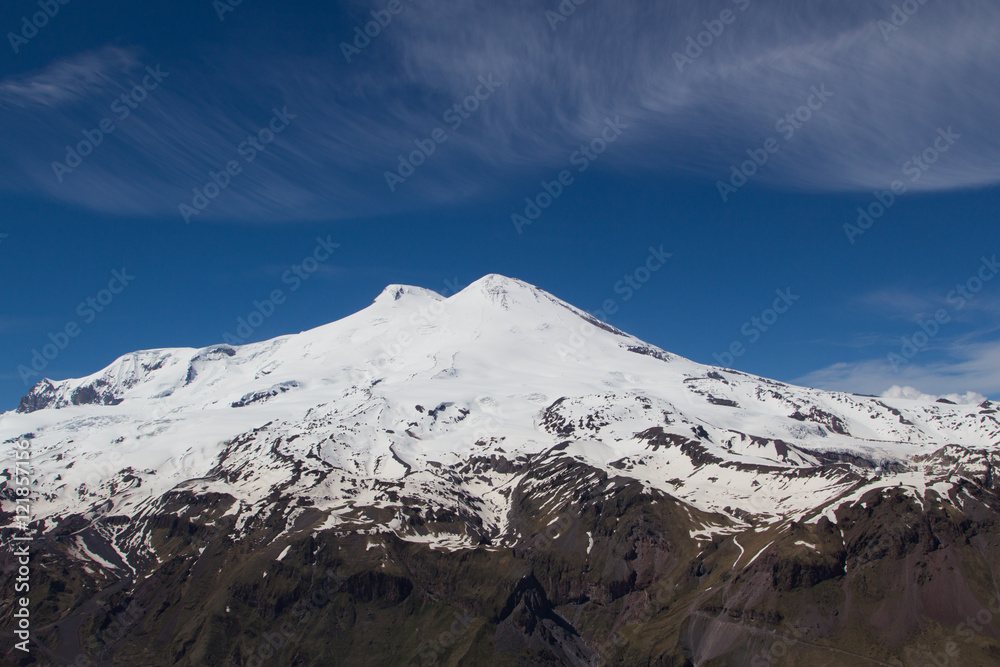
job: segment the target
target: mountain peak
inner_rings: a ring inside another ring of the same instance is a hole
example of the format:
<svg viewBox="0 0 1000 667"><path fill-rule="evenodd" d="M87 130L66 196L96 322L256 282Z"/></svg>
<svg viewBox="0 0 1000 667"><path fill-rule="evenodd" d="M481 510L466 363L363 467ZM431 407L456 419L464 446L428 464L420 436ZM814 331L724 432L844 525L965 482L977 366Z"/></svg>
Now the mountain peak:
<svg viewBox="0 0 1000 667"><path fill-rule="evenodd" d="M437 301L444 300L441 295L431 290L419 287L399 284L393 284L386 287L379 296L375 299L374 303L388 303L416 298Z"/></svg>
<svg viewBox="0 0 1000 667"><path fill-rule="evenodd" d="M463 290L460 295L475 294L489 302L498 305L508 311L514 303L536 303L539 299L539 295L545 293L538 288L523 281L498 274L488 274L475 281Z"/></svg>
<svg viewBox="0 0 1000 667"><path fill-rule="evenodd" d="M470 287L479 285L500 286L518 286L534 288L535 287L523 281L500 274L491 273L485 275L471 284Z"/></svg>

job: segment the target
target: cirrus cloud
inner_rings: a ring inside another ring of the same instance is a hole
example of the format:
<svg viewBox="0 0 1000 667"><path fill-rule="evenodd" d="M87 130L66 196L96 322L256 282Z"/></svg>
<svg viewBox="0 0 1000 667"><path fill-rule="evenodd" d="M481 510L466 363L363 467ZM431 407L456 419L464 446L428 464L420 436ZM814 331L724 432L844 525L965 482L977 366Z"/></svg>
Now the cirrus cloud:
<svg viewBox="0 0 1000 667"><path fill-rule="evenodd" d="M544 174L598 132L606 117L619 117L631 127L606 162L615 168L697 173L709 187L776 131L776 121L805 103L813 86L826 86L834 96L759 172L756 182L782 188L822 191L871 191L902 177L903 164L932 144L939 127L951 127L962 139L935 166L907 185L913 190L941 190L996 185L1000 155L1000 91L986 84L1000 65L1000 6L987 0L930 1L886 40L876 24L892 15L892 0L845 0L835 4L782 0L585 3L554 31L544 13L559 3L427 1L409 7L349 66L334 43L322 54L285 42L269 43L266 57L237 46L205 58L188 53L165 65L172 78L63 184L54 179L51 163L108 113L108 104L134 84L131 77L145 65L141 49L109 48L61 59L43 70L0 79L0 99L7 121L0 131L0 181L7 190L53 198L98 211L127 215L172 216L210 174L235 157L237 145L269 118L271 106L286 106L300 118L205 214L205 218L256 220L364 216L465 201L488 195L533 172ZM442 122L442 113L468 94L482 75L494 76L504 85L394 197L385 187L384 172ZM737 16L698 58L680 68L673 57L726 8ZM359 2L359 16L382 4Z"/></svg>

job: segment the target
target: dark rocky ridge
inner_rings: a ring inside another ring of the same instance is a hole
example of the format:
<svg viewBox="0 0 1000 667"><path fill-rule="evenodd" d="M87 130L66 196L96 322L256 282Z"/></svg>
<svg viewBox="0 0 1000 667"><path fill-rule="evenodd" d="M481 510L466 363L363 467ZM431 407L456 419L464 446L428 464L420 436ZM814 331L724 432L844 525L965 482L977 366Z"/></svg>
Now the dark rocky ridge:
<svg viewBox="0 0 1000 667"><path fill-rule="evenodd" d="M38 578L33 594L37 635L51 662L71 663L78 652L118 665L249 665L269 638L280 647L264 662L271 665L386 664L749 665L910 665L919 651L939 652L956 642L963 664L996 664L1000 657L1000 613L974 633L966 620L988 607L997 590L993 575L1000 565L1000 501L993 487L968 478L954 506L929 493L922 505L900 491L872 492L813 524L745 525L722 515L709 515L630 479L612 477L567 455L563 446L542 455L514 461L487 457L464 464L455 474L468 475L484 467L520 478L512 489L511 534L519 536L512 546L452 551L435 550L376 528L373 536L342 529L316 530L326 516L320 511L304 512L286 534L283 516L295 498L276 498L237 532L231 497L188 490L164 495L156 510L139 520L110 516L93 523L82 517L67 517L40 539ZM116 529L120 546L147 535L156 557L136 548L128 554L134 573L124 568L83 571L69 553L76 539L113 561L107 538ZM482 529L457 511L449 515L422 507L407 499L410 514L426 530L475 534ZM129 608L142 609L121 633L108 635L107 628ZM698 540L690 535L702 525L728 526L729 533ZM12 585L9 558L0 585ZM102 590L101 605L88 604Z"/></svg>

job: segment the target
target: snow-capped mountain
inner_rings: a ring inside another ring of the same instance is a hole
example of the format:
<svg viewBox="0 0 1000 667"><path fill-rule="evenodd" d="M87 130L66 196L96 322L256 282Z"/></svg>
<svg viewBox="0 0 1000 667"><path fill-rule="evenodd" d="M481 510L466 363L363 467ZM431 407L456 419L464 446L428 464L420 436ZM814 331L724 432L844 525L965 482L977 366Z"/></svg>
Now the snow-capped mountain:
<svg viewBox="0 0 1000 667"><path fill-rule="evenodd" d="M63 516L88 504L131 515L139 505L189 479L206 479L204 486L254 505L291 480L292 470L302 468L291 492L329 510L358 495L360 485L439 478L435 464L452 467L474 457L538 455L570 439L572 455L608 472L628 475L710 512L729 506L775 517L797 516L856 487L859 472L892 487L901 482L920 496L936 476L917 463L950 444L981 451L1000 444L1000 422L991 403L978 406L874 398L795 387L729 370L703 366L652 347L521 281L489 275L449 299L417 287L389 286L368 309L335 323L306 332L246 346L156 350L129 354L96 374L79 380L40 383L23 399L17 412L0 416L0 436L5 442L32 433L35 460L42 472L40 518ZM487 488L472 491L465 480L449 492L468 491L491 510L489 525L500 535L504 502ZM837 461L850 462L833 476L803 473ZM343 471L346 481L333 480L329 470Z"/></svg>
<svg viewBox="0 0 1000 667"><path fill-rule="evenodd" d="M39 382L14 411L0 415L0 442L29 439L38 477L37 530L52 539L51 558L87 569L91 590L127 579L131 592L177 557L197 563L214 538L252 551L283 548L280 558L322 535L365 540L364 552L389 542L444 553L517 551L554 524L547 541L565 540L587 508L629 492L673 508L674 546L644 564L634 543L619 560L601 552L598 524L576 529L581 567L603 567L607 587L579 595L611 604L663 579L666 553L681 553L677 540L690 542L690 558L701 562L722 550L731 570L743 571L768 552L797 547L833 561L818 568L823 577L847 576L850 565L845 515L883 496L927 512L968 513L998 490L1000 430L996 406L879 398L804 388L689 361L638 340L533 286L491 274L448 299L420 287L390 286L368 308L332 324L257 344L139 351L84 379ZM536 615L546 632L519 628L515 648L547 651L562 663L597 664L606 654L607 632L561 626L568 617L522 595L514 601ZM735 639L722 641L692 615L684 642L689 656L724 655ZM204 544L194 551L175 534L179 520ZM636 612L615 617L615 630L635 621ZM628 515L627 507L616 508L618 522ZM496 617L497 638L507 617Z"/></svg>

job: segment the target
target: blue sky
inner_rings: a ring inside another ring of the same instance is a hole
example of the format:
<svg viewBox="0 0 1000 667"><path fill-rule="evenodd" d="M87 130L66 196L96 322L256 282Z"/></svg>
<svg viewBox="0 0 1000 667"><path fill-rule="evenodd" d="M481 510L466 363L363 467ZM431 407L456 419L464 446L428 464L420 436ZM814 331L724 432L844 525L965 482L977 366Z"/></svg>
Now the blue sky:
<svg viewBox="0 0 1000 667"><path fill-rule="evenodd" d="M613 301L611 323L677 354L787 381L877 395L897 385L906 393L1000 395L1000 280L997 271L1000 162L1000 91L993 83L1000 60L1000 7L988 0L943 2L740 0L649 2L347 2L74 2L64 5L13 0L0 19L0 270L2 274L0 408L11 409L33 381L88 375L134 349L217 344L277 288L287 297L246 339L260 340L317 326L363 308L389 283L414 284L447 293L490 272L522 278L588 311ZM52 360L37 358L49 344L60 347ZM647 264L652 251L671 257Z"/></svg>

